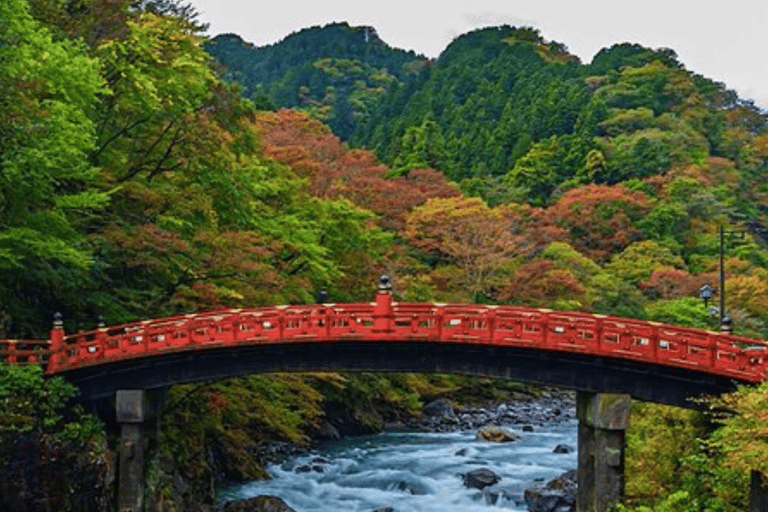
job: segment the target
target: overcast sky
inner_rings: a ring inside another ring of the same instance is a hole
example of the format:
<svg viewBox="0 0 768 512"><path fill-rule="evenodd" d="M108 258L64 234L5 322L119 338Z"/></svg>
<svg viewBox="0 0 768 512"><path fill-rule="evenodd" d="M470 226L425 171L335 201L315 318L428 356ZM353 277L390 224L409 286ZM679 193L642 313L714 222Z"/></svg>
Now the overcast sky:
<svg viewBox="0 0 768 512"><path fill-rule="evenodd" d="M435 57L457 36L475 28L505 24L538 28L545 39L563 43L584 62L589 62L600 49L622 42L637 43L650 48L672 48L688 70L721 82L744 98L753 100L762 108L768 110L768 0L636 0L631 2L622 0L387 0L372 2L364 0L273 0L269 2L249 0L190 0L200 13L200 20L210 24L209 35L231 32L258 46L276 43L291 33L309 27L344 21L352 25L369 25L374 27L382 39L391 46Z"/></svg>

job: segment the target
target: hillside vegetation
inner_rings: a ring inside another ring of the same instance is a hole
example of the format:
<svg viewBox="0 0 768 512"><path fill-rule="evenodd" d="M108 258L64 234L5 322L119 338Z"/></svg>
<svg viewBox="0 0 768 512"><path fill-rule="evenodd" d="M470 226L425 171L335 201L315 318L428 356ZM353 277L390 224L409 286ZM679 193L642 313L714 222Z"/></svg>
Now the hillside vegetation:
<svg viewBox="0 0 768 512"><path fill-rule="evenodd" d="M397 300L517 304L619 315L717 329L717 321L696 295L702 284L718 287L718 227L724 226L726 309L740 334L763 338L768 332L768 253L764 245L768 127L765 113L721 85L684 69L671 50L653 50L627 43L603 50L587 65L531 28L496 27L459 36L435 62L385 45L371 28L341 23L304 30L266 48L254 48L232 34L207 41L193 8L172 0L5 0L0 7L0 71L0 329L4 338L45 338L54 313L62 312L67 332L90 327L103 318L106 324L216 308L311 302L318 288L327 287L333 301L369 301L382 272L391 275ZM342 415L363 431L380 427L387 415L416 413L427 398L464 395L469 384L442 376L259 376L172 390L161 453L192 490L183 496L161 477L153 490L184 509L184 500L205 501L219 479L259 476L258 453L272 441L306 444L327 418L324 404L348 404ZM712 424L682 433L709 441L679 455L648 427L638 450L643 467L674 468L675 480L660 473L638 486L628 505L639 507L668 499L668 510L743 510L746 469L768 470L762 438L741 439L728 421L711 439ZM727 407L765 419L761 395L745 392ZM43 416L30 408L22 433L57 440ZM103 443L86 442L93 422L84 419L77 443L104 450ZM14 419L16 398L0 401L0 420ZM664 466L641 447L653 445L674 459ZM646 415L677 426L680 418L664 411ZM727 478L718 469L729 454L737 460ZM10 451L16 438L3 430L0 449ZM2 398L20 393L14 386L1 385ZM740 482L739 493L724 492L731 482Z"/></svg>

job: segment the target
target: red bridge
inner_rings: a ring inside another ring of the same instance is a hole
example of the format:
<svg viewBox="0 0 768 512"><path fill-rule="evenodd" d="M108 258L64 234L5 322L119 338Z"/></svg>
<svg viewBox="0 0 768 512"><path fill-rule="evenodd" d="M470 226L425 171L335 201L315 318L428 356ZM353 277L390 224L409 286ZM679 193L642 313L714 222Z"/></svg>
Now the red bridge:
<svg viewBox="0 0 768 512"><path fill-rule="evenodd" d="M629 393L639 399L684 405L689 397L703 393L716 393L732 389L735 382L757 383L765 379L768 356L765 342L726 334L625 318L507 306L469 305L394 302L385 290L377 295L375 303L297 305L218 311L137 322L66 335L60 325L55 325L49 340L37 341L0 340L0 358L11 363L43 362L47 375L62 375L79 385L86 398L108 397L118 389L158 389L177 383L266 371L320 371L324 370L417 371L486 375L588 391Z"/></svg>
<svg viewBox="0 0 768 512"><path fill-rule="evenodd" d="M66 336L58 319L48 341L0 341L0 361L44 364L47 375L61 375L79 386L85 400L111 404L121 430L118 510L143 510L144 483L143 466L146 429L157 431L162 399L151 399L173 384L261 372L286 371L405 371L471 374L498 377L577 390L578 444L578 483L577 510L609 511L624 490L624 438L630 415L630 397L691 407L690 397L733 390L736 383L757 383L766 379L767 343L726 334L624 318L516 307L394 302L387 290L381 290L374 303L285 306L220 311L137 322Z"/></svg>

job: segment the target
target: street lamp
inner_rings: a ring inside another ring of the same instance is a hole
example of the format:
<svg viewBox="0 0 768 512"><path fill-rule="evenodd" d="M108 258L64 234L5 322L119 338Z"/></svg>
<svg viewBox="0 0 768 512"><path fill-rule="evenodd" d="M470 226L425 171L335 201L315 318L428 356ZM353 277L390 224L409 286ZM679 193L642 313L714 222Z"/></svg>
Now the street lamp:
<svg viewBox="0 0 768 512"><path fill-rule="evenodd" d="M705 309L708 305L708 301L713 297L713 290L711 286L705 283L699 290L699 294L700 298L704 301Z"/></svg>
<svg viewBox="0 0 768 512"><path fill-rule="evenodd" d="M725 315L725 285L724 262L724 236L726 232L723 225L720 223L719 230L719 302L720 328L722 331L731 332L733 328L733 322L731 317ZM739 230L728 231L727 234L739 234L743 238L746 232Z"/></svg>

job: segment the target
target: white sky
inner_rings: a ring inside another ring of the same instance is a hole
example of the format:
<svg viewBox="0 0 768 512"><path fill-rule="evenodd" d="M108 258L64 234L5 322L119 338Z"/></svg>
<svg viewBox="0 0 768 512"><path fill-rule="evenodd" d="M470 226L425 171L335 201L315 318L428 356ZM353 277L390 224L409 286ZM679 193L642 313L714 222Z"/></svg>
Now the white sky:
<svg viewBox="0 0 768 512"><path fill-rule="evenodd" d="M600 49L622 42L637 43L650 48L671 47L688 70L723 83L743 98L752 100L764 110L768 107L768 0L553 0L389 0L370 2L363 0L274 0L267 2L248 0L190 0L200 13L200 20L210 24L209 35L231 32L258 46L276 43L291 33L313 26L345 21L352 25L369 25L375 28L382 40L391 46L435 57L457 36L476 28L503 24L537 27L545 39L562 43L587 64Z"/></svg>

